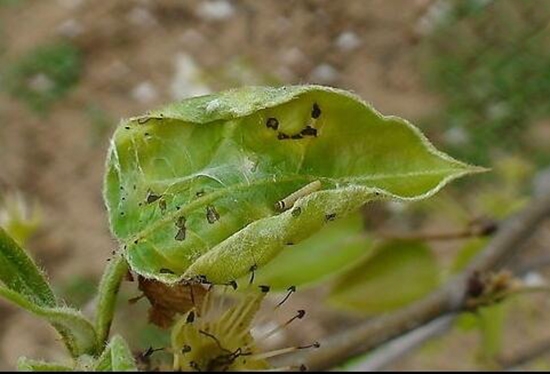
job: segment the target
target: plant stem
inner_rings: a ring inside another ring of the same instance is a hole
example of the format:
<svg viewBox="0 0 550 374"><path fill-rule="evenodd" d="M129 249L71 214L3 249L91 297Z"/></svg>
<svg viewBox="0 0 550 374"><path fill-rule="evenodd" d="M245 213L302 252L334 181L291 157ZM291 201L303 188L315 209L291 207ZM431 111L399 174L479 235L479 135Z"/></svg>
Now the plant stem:
<svg viewBox="0 0 550 374"><path fill-rule="evenodd" d="M126 261L121 255L116 255L106 268L103 275L99 286L98 295L98 301L95 321L95 325L100 346L106 346L115 309L116 300L121 282L128 269Z"/></svg>

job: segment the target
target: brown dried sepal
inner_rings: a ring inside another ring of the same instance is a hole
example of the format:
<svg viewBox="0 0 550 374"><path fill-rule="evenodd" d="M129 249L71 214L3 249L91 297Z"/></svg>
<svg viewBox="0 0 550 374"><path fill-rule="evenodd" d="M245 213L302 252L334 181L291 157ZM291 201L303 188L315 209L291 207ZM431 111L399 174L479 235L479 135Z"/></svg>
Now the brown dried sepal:
<svg viewBox="0 0 550 374"><path fill-rule="evenodd" d="M179 284L172 286L152 279L148 279L138 275L138 286L152 306L149 310L149 322L150 322L162 328L169 328L173 323L176 314L185 314L195 306L201 305L207 290L207 289L200 284Z"/></svg>

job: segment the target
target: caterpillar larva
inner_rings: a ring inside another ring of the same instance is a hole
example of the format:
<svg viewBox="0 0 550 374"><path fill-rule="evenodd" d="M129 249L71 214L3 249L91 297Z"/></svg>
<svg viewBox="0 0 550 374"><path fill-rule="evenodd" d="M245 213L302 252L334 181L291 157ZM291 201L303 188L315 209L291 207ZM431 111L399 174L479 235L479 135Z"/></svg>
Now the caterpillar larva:
<svg viewBox="0 0 550 374"><path fill-rule="evenodd" d="M308 195L320 189L321 187L321 183L318 179L317 181L312 182L298 190L294 192L285 198L279 201L275 204L275 208L281 212L291 208L298 199Z"/></svg>

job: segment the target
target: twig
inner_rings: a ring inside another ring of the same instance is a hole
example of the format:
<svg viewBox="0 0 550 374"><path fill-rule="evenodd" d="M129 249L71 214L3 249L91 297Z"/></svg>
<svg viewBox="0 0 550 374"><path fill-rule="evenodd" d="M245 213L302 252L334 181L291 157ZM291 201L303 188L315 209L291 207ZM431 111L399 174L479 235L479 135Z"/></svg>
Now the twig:
<svg viewBox="0 0 550 374"><path fill-rule="evenodd" d="M378 318L364 322L347 330L321 340L321 349L309 352L298 352L288 356L276 364L285 364L289 362L302 362L312 369L317 370L328 369L349 359L359 354L367 352L380 345L390 340L427 323L442 315L462 310L466 298L468 287L468 281L475 272L482 273L500 268L510 256L517 252L525 241L535 232L539 225L550 213L550 190L546 195L535 199L522 211L504 223L486 247L470 264L463 272L452 279L443 287L411 305L396 312L382 316Z"/></svg>
<svg viewBox="0 0 550 374"><path fill-rule="evenodd" d="M346 371L376 371L383 370L389 365L393 363L399 358L418 348L423 343L431 339L442 335L451 328L456 317L456 314L449 314L438 318L428 323L389 342L378 348L371 354L363 360L353 365L346 367Z"/></svg>
<svg viewBox="0 0 550 374"><path fill-rule="evenodd" d="M499 365L504 369L509 370L513 370L545 354L550 352L550 338L536 343L526 348L525 348L511 356L503 357L498 360Z"/></svg>

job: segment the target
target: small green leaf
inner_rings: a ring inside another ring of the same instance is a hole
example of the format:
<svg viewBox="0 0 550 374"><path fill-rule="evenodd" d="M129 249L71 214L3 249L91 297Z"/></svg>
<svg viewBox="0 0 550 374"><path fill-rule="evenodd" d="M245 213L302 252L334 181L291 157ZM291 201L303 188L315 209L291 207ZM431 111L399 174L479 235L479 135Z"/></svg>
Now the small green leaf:
<svg viewBox="0 0 550 374"><path fill-rule="evenodd" d="M458 252L453 261L451 265L450 270L451 274L457 273L466 267L470 262L485 246L488 243L489 239L485 237L477 237L467 240L466 242Z"/></svg>
<svg viewBox="0 0 550 374"><path fill-rule="evenodd" d="M0 280L6 287L19 293L31 301L39 305L46 306L55 306L56 302L54 294L44 276L33 261L23 249L0 227Z"/></svg>
<svg viewBox="0 0 550 374"><path fill-rule="evenodd" d="M37 360L29 359L25 357L20 357L17 362L17 370L20 371L46 372L72 371L74 370L70 367L62 364L47 362L41 360Z"/></svg>
<svg viewBox="0 0 550 374"><path fill-rule="evenodd" d="M117 335L112 338L112 339L98 360L94 371L137 371L135 360L125 340L121 336Z"/></svg>
<svg viewBox="0 0 550 374"><path fill-rule="evenodd" d="M45 318L56 328L62 337L65 344L74 357L84 353L94 353L97 348L97 337L93 327L80 312L66 307L59 307L54 294L44 276L24 250L0 227L0 280L3 284L0 288L0 296L36 315Z"/></svg>
<svg viewBox="0 0 550 374"><path fill-rule="evenodd" d="M416 241L390 241L377 248L372 256L367 257L352 269L339 277L332 290L329 298L333 304L342 308L366 314L378 314L399 308L423 296L438 286L439 280L439 270L435 259L431 251L424 243Z"/></svg>
<svg viewBox="0 0 550 374"><path fill-rule="evenodd" d="M356 214L351 217L332 223L325 229L295 246L290 246L284 250L274 259L255 273L255 284L269 285L272 290L279 291L285 290L290 286L310 286L346 270L367 252L372 244L372 240L362 232L362 221L360 216Z"/></svg>
<svg viewBox="0 0 550 374"><path fill-rule="evenodd" d="M95 330L92 325L79 311L66 307L48 307L38 305L30 301L20 294L13 290L0 286L0 296L12 302L22 308L36 315L45 319L49 322L58 330L71 354L75 357L85 353L94 354L97 350L98 344Z"/></svg>
<svg viewBox="0 0 550 374"><path fill-rule="evenodd" d="M416 128L402 118L383 116L355 95L345 91L319 86L293 86L280 88L247 87L194 98L122 122L113 136L108 158L104 192L112 230L125 247L125 255L131 268L141 275L170 283L201 275L218 284L245 276L253 265L261 266L268 263L290 242L297 244L319 230L332 218L341 218L372 199L385 198L416 200L430 196L451 180L482 169L459 162L436 150ZM283 212L275 206L282 200L294 207Z"/></svg>

